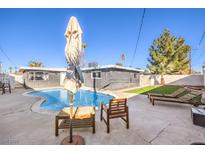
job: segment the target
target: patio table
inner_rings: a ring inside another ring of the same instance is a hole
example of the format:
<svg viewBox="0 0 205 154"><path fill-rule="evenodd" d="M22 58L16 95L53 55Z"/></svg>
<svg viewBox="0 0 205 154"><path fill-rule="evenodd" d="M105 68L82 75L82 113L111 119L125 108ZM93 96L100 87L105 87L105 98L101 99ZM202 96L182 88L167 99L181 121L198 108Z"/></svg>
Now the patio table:
<svg viewBox="0 0 205 154"><path fill-rule="evenodd" d="M191 110L192 115L191 113L191 115L193 122L193 124L200 126L205 127L205 109L197 107L192 107Z"/></svg>

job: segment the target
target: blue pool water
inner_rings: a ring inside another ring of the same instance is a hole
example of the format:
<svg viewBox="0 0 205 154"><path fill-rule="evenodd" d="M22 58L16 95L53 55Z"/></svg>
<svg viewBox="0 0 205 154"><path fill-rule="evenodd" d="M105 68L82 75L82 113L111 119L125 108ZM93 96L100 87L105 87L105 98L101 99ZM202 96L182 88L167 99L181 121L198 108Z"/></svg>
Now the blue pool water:
<svg viewBox="0 0 205 154"><path fill-rule="evenodd" d="M41 108L54 111L58 111L64 108L65 107L69 107L69 103L68 94L66 90L60 89L51 89L53 90L48 90L36 91L29 93L30 95L35 96L41 96L47 99L40 105ZM73 101L73 106L77 106L75 107L82 106L93 106L98 107L101 102L102 102L106 104L110 102L108 101L114 97L112 96L100 93L90 91L86 90L79 90L76 94Z"/></svg>

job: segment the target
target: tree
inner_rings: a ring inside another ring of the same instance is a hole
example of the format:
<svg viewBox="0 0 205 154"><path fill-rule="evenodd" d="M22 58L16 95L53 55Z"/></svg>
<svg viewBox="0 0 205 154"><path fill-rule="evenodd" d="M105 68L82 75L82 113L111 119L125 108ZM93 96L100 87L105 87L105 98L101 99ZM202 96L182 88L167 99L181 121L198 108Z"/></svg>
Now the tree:
<svg viewBox="0 0 205 154"><path fill-rule="evenodd" d="M144 72L144 74L150 74L150 71L147 69L145 69Z"/></svg>
<svg viewBox="0 0 205 154"><path fill-rule="evenodd" d="M29 62L28 66L31 67L44 67L43 63L41 62L36 61L33 61Z"/></svg>
<svg viewBox="0 0 205 154"><path fill-rule="evenodd" d="M169 31L165 29L163 33L160 36L160 37L154 40L153 43L149 49L150 53L150 58L149 56L148 60L150 64L147 65L147 67L152 73L161 75L161 84L164 84L164 80L163 75L168 74L187 74L189 71L189 63L188 54L191 50L191 47L185 43L185 41L182 37L178 37L178 38L173 35Z"/></svg>
<svg viewBox="0 0 205 154"><path fill-rule="evenodd" d="M117 62L116 65L119 66L123 66L123 64L119 62Z"/></svg>
<svg viewBox="0 0 205 154"><path fill-rule="evenodd" d="M85 62L85 48L87 48L87 44L85 43L83 43L82 46L82 54L81 52L82 56L81 54L82 58L81 56L82 61L82 65L84 68Z"/></svg>

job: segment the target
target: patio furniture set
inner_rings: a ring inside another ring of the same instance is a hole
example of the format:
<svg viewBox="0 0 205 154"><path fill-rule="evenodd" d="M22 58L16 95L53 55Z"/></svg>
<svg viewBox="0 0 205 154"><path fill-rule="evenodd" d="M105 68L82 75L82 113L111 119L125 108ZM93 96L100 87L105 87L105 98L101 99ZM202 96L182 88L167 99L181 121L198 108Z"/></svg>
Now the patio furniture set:
<svg viewBox="0 0 205 154"><path fill-rule="evenodd" d="M61 129L80 128L91 127L92 129L93 135L95 132L95 108L93 107L76 107L78 108L73 108L74 118L73 116L72 123L73 123L71 128L70 126L70 108L65 108L57 114L56 118L55 119L55 136L58 136L59 134L59 130ZM126 126L128 130L129 126L129 115L127 103L127 99L125 98L123 98L117 99L116 98L111 100L110 101L108 106L102 103L101 106L101 114L100 119L104 121L107 127L107 133L111 132L110 131L110 119L119 118L120 118L126 122ZM103 118L103 114L104 112L106 116L104 117Z"/></svg>
<svg viewBox="0 0 205 154"><path fill-rule="evenodd" d="M205 110L201 108L198 108L199 105L205 105L205 103L201 101L201 102L196 101L196 97L201 97L202 93L200 90L195 90L184 87L185 88L180 88L171 94L164 94L150 93L148 94L148 98L154 107L156 101L170 102L184 104L189 104L194 106L191 110L191 116L193 120L193 124L194 124L205 127ZM105 122L105 123L107 127L107 133L110 133L110 120L114 118L121 118L126 124L126 128L129 129L129 113L127 103L127 99L125 98L119 98L117 99L115 98L111 100L110 101L108 105L101 103L100 114L100 120ZM92 132L95 133L95 108L91 107L80 107L74 109L74 116L72 128L92 127ZM69 108L61 110L56 117L55 122L55 135L58 136L59 134L59 130L62 129L70 129L69 120L70 122L70 113Z"/></svg>

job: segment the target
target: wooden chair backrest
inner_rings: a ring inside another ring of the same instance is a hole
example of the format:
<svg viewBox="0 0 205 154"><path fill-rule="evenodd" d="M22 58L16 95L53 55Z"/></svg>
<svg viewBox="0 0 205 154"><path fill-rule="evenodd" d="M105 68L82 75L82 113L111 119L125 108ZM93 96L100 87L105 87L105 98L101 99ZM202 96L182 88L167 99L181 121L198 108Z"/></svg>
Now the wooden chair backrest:
<svg viewBox="0 0 205 154"><path fill-rule="evenodd" d="M180 99L187 101L191 100L200 95L202 95L202 93L198 91L190 91L190 92L180 97Z"/></svg>
<svg viewBox="0 0 205 154"><path fill-rule="evenodd" d="M113 112L113 114L126 112L127 103L127 99L125 98L117 98L119 99L114 99L110 100L109 105L109 111L111 115Z"/></svg>
<svg viewBox="0 0 205 154"><path fill-rule="evenodd" d="M203 94L201 93L203 92L195 90L191 90L190 93L190 94L198 96Z"/></svg>
<svg viewBox="0 0 205 154"><path fill-rule="evenodd" d="M0 88L4 87L3 86L3 84L0 80Z"/></svg>

